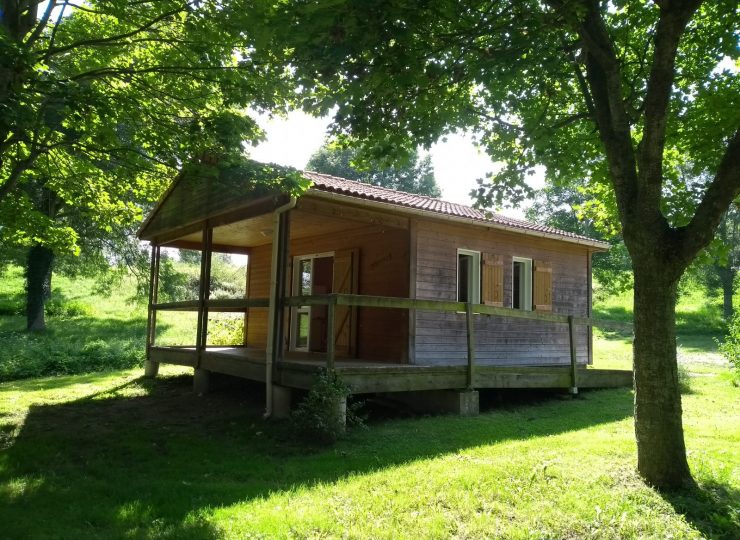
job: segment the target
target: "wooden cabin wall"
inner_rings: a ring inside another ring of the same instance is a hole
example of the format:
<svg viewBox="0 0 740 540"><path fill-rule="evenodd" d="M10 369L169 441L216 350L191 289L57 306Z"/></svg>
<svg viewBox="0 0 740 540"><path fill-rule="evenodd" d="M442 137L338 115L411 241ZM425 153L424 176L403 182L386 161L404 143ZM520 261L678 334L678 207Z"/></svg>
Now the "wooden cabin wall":
<svg viewBox="0 0 740 540"><path fill-rule="evenodd" d="M408 230L348 222L348 231L344 234L334 234L290 240L290 261L295 256L358 248L360 253L359 284L359 294L404 297L408 297L409 285L409 243ZM403 362L407 361L408 341L408 313L404 310L358 308L357 357L365 360ZM269 296L271 253L271 244L253 248L249 261L249 296L253 298ZM247 340L249 346L264 348L267 340L267 309L252 309L248 315ZM289 269L289 280L292 284L292 269Z"/></svg>
<svg viewBox="0 0 740 540"><path fill-rule="evenodd" d="M587 316L589 308L588 248L562 242L475 227L467 227L419 219L412 228L416 230L416 273L415 296L422 299L457 300L457 248L502 255L504 265L504 307L512 307L512 257L516 256L546 261L552 264L553 313ZM478 315L475 320L476 362L493 365L568 364L570 359L567 325L542 323L535 321ZM464 314L419 312L415 316L414 332L415 338L415 364L460 364L466 362L466 334ZM579 363L588 363L588 332L586 327L577 327L577 356Z"/></svg>

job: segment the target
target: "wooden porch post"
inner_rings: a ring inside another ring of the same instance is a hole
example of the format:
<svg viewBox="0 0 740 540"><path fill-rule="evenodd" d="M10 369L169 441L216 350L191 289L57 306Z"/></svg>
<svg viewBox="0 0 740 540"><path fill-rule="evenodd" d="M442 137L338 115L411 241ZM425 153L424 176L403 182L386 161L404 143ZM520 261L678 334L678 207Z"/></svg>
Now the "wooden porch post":
<svg viewBox="0 0 740 540"><path fill-rule="evenodd" d="M265 374L266 404L265 417L269 418L273 413L273 386L275 361L281 353L282 345L282 311L283 307L285 262L287 258L287 236L288 230L287 219L282 216L296 206L296 198L292 197L287 203L275 209L273 221L273 239L272 248L267 337L265 363Z"/></svg>
<svg viewBox="0 0 740 540"><path fill-rule="evenodd" d="M280 213L280 224L278 254L278 265L276 279L276 306L274 323L275 327L273 350L273 360L275 364L283 359L284 351L285 320L284 311L285 307L284 302L286 286L287 270L289 259L290 221L290 212Z"/></svg>
<svg viewBox="0 0 740 540"><path fill-rule="evenodd" d="M578 394L577 377L577 355L575 339L575 331L574 318L572 315L568 315L568 328L569 334L570 356L570 371L571 385L569 389L570 393L574 395Z"/></svg>
<svg viewBox="0 0 740 540"><path fill-rule="evenodd" d="M472 390L474 386L475 351L474 318L472 302L466 302L466 309L467 347L467 376L466 381L467 385L467 389Z"/></svg>
<svg viewBox="0 0 740 540"><path fill-rule="evenodd" d="M145 377L152 378L156 376L158 372L159 364L151 360L151 350L154 345L156 333L156 309L154 306L158 300L158 285L160 257L160 246L156 245L152 245L152 249L150 273L150 282L147 329L145 371Z"/></svg>
<svg viewBox="0 0 740 540"><path fill-rule="evenodd" d="M199 298L197 330L196 341L197 358L196 369L200 368L201 361L207 345L208 319L208 311L207 304L210 294L210 285L213 230L208 222L203 225L202 240L202 250L200 275Z"/></svg>

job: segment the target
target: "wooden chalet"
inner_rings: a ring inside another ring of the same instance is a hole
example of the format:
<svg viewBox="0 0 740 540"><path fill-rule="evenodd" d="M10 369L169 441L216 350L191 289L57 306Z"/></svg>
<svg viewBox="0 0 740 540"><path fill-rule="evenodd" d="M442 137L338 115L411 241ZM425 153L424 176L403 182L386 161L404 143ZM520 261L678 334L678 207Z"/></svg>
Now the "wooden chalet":
<svg viewBox="0 0 740 540"><path fill-rule="evenodd" d="M290 389L308 389L320 367L336 370L354 393L403 393L432 409L473 413L477 411L477 388L568 388L631 385L631 371L589 369L592 358L591 326L601 324L591 318L591 255L609 246L594 239L428 197L409 194L313 172L301 173L312 185L297 198L283 191L300 173L275 166L248 162L237 166L201 165L180 174L141 228L139 236L153 245L146 372L154 376L160 362L194 367L196 390L206 390L210 373L215 372L266 382L268 414L285 414L290 406ZM199 297L191 300L165 303L157 301L161 247L197 249L202 252ZM246 296L214 300L209 289L212 252L248 254ZM197 312L196 342L177 347L157 345L157 314L165 310ZM244 313L244 342L231 347L209 346L209 314L221 311Z"/></svg>

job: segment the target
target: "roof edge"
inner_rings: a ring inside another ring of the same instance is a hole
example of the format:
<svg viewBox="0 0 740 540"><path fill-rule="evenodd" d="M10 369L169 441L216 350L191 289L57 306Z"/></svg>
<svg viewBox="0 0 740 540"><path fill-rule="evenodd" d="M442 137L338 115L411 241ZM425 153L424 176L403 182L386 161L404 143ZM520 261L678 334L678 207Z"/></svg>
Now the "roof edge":
<svg viewBox="0 0 740 540"><path fill-rule="evenodd" d="M422 216L428 218L500 230L523 235L551 239L591 248L596 251L607 251L611 248L607 242L591 239L578 238L510 226L495 222L453 215L391 203L324 190L312 187L304 194L317 196L328 200L349 201L356 201L364 205L399 213Z"/></svg>

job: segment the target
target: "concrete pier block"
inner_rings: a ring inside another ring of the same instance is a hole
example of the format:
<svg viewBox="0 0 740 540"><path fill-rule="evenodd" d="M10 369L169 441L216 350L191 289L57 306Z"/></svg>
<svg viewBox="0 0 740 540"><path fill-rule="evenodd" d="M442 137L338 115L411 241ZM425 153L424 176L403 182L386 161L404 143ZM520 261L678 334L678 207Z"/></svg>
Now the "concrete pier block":
<svg viewBox="0 0 740 540"><path fill-rule="evenodd" d="M147 360L145 360L144 365L144 378L154 378L157 376L159 368L159 363Z"/></svg>
<svg viewBox="0 0 740 540"><path fill-rule="evenodd" d="M463 416L477 416L479 412L479 392L474 390L434 390L432 391L422 391L386 394L389 398L402 402L418 413L453 414Z"/></svg>
<svg viewBox="0 0 740 540"><path fill-rule="evenodd" d="M290 416L292 399L292 390L288 387L273 385L272 388L272 417L278 419L288 418Z"/></svg>
<svg viewBox="0 0 740 540"><path fill-rule="evenodd" d="M211 372L207 370L199 368L194 369L193 387L195 394L205 394L209 392L210 388L210 380Z"/></svg>

